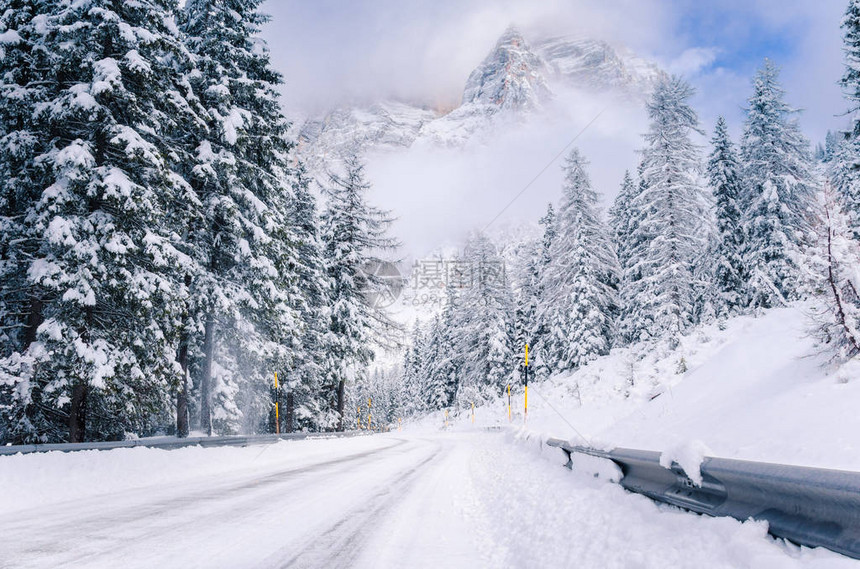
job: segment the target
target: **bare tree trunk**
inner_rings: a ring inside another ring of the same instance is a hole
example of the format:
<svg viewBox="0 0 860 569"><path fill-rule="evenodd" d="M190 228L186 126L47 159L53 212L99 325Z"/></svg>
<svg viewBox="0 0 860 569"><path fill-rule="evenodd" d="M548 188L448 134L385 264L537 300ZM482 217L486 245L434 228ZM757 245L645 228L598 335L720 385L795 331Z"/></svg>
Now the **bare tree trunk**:
<svg viewBox="0 0 860 569"><path fill-rule="evenodd" d="M177 437L184 438L189 435L188 392L188 344L189 340L187 330L183 329L180 342L177 360L182 370L182 375L179 388L177 394L177 405L176 409L177 413Z"/></svg>
<svg viewBox="0 0 860 569"><path fill-rule="evenodd" d="M41 299L34 294L30 299L27 320L23 342L22 351L26 350L32 343L36 341L37 330L42 322L42 313L43 303Z"/></svg>
<svg viewBox="0 0 860 569"><path fill-rule="evenodd" d="M182 376L177 394L176 410L177 412L177 436L181 438L187 437L190 431L188 405L188 362L190 335L188 328L189 315L188 315L187 307L182 319L182 325L177 356L177 361L180 365L182 372ZM185 285L187 289L191 284L191 275L185 275Z"/></svg>
<svg viewBox="0 0 860 569"><path fill-rule="evenodd" d="M72 389L69 419L69 441L73 443L85 442L86 432L86 410L87 388L85 383L78 379Z"/></svg>
<svg viewBox="0 0 860 569"><path fill-rule="evenodd" d="M338 383L337 392L337 406L338 420L337 431L344 431L344 412L345 402L344 398L345 386L345 382L342 378Z"/></svg>
<svg viewBox="0 0 860 569"><path fill-rule="evenodd" d="M72 443L84 442L86 437L87 409L88 378L77 378L73 383L71 395L69 419L69 441ZM91 340L90 329L92 325L92 321L93 311L92 307L87 307L85 315L85 327L81 334L81 337L85 343L89 344Z"/></svg>
<svg viewBox="0 0 860 569"><path fill-rule="evenodd" d="M292 390L289 390L286 395L286 401L285 420L286 422L285 429L287 433L291 433L294 429L293 425L294 417L294 398Z"/></svg>
<svg viewBox="0 0 860 569"><path fill-rule="evenodd" d="M215 322L213 312L210 310L206 315L203 346L204 358L203 368L201 376L201 383L200 428L211 436L212 432L211 411L211 393L212 367L214 352L214 330Z"/></svg>

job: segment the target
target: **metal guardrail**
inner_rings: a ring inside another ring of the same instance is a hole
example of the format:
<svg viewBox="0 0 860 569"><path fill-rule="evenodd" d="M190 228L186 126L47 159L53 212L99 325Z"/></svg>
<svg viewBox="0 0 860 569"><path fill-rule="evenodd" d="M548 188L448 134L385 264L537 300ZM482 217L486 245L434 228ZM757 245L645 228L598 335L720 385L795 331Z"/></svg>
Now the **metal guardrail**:
<svg viewBox="0 0 860 569"><path fill-rule="evenodd" d="M157 437L124 441L79 443L39 444L0 446L0 456L7 455L36 453L53 451L70 452L89 450L106 450L141 447L165 449L170 450L192 446L211 447L234 446L244 446L275 443L281 440L294 440L348 437L369 434L367 431L346 431L340 432L268 434L239 436L191 437L184 438L172 437Z"/></svg>
<svg viewBox="0 0 860 569"><path fill-rule="evenodd" d="M567 468L573 468L572 454L578 453L612 461L621 469L623 476L619 483L627 490L691 511L712 516L729 516L742 521L751 519L767 521L772 535L809 547L823 547L856 559L860 559L860 473L853 472L708 457L701 463L702 485L697 487L676 462L668 469L661 466L659 452L619 448L608 451L573 445L559 439L548 439L545 444L564 450L568 458Z"/></svg>

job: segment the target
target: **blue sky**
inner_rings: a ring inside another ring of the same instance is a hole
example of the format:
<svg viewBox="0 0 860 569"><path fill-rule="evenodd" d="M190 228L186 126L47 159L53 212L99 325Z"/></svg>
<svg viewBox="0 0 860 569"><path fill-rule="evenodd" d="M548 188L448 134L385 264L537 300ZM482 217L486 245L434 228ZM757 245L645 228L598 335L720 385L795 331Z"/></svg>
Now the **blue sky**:
<svg viewBox="0 0 860 569"><path fill-rule="evenodd" d="M828 128L840 128L845 119L839 116L845 108L837 82L842 72L841 32L839 25L846 2L839 0L826 0L815 2L783 2L759 0L712 2L697 2L690 0L678 0L674 5L676 14L671 25L678 42L669 47L689 49L698 47L713 50L713 61L690 74L690 79L700 90L697 102L703 117L713 117L716 113L725 114L737 131L743 117L742 106L749 91L750 78L766 56L781 66L789 103L803 110L800 116L801 124L814 141L820 140ZM673 57L671 51L663 57Z"/></svg>
<svg viewBox="0 0 860 569"><path fill-rule="evenodd" d="M677 20L674 25L678 35L688 45L718 46L721 51L720 63L730 68L744 71L757 64L764 55L779 60L788 61L795 57L798 47L796 39L804 34L805 22L799 18L784 22L769 21L751 7L730 3L714 2L677 1Z"/></svg>

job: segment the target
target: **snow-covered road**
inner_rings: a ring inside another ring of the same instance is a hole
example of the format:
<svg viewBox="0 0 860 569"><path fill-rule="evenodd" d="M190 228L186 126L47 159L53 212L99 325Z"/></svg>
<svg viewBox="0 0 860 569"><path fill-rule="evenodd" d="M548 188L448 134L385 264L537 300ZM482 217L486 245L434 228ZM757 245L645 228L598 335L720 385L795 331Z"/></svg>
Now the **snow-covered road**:
<svg viewBox="0 0 860 569"><path fill-rule="evenodd" d="M0 457L0 506L0 567L195 567L218 568L273 567L470 567L856 567L860 564L826 551L802 550L767 537L764 524L705 518L658 506L641 497L626 494L617 486L560 468L561 454L510 440L510 435L475 433L398 433L352 439L284 442L268 447L176 450L131 449L89 454ZM8 484L18 482L18 495Z"/></svg>
<svg viewBox="0 0 860 569"><path fill-rule="evenodd" d="M478 558L461 537L469 532L454 498L472 447L447 438L381 436L338 442L327 456L310 456L303 451L263 466L201 476L175 485L165 484L109 493L11 513L0 518L0 567L332 567L396 565L419 566L444 559L465 565ZM254 448L248 455L284 452L284 447L309 447L302 443ZM64 484L61 474L54 484Z"/></svg>

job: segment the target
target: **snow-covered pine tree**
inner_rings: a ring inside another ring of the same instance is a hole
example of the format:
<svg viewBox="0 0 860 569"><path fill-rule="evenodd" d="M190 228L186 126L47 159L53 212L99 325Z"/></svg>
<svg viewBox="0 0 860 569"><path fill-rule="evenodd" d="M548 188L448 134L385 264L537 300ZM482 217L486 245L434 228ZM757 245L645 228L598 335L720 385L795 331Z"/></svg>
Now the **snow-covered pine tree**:
<svg viewBox="0 0 860 569"><path fill-rule="evenodd" d="M541 267L544 267L550 263L551 259L551 251L557 233L556 216L553 205L550 201L547 206L546 214L538 222L544 227L544 231L541 243Z"/></svg>
<svg viewBox="0 0 860 569"><path fill-rule="evenodd" d="M45 9L33 0L7 0L0 4L0 296L0 444L22 433L39 430L37 425L27 425L26 405L12 388L19 383L15 376L32 374L33 357L27 355L28 347L36 341L36 331L41 322L42 304L46 293L26 275L30 259L37 256L41 243L27 217L43 188L43 176L33 158L43 153L51 142L39 132L32 118L36 107L56 93L52 85L31 79L42 69L52 64L45 51L35 48L41 39L32 19Z"/></svg>
<svg viewBox="0 0 860 569"><path fill-rule="evenodd" d="M833 356L836 361L843 362L860 355L860 274L857 269L860 265L860 243L854 239L849 227L850 219L843 210L841 204L843 196L827 184L824 191L824 220L817 262L822 282L827 313L823 317L819 331L820 337L832 347Z"/></svg>
<svg viewBox="0 0 860 569"><path fill-rule="evenodd" d="M397 369L375 366L355 387L354 398L357 402L357 406L349 411L356 416L350 416L350 423L356 426L361 422L361 428L367 428L369 415L371 419L371 428L375 430L382 430L388 428L396 428L398 421L402 416L401 398L402 394L400 379Z"/></svg>
<svg viewBox="0 0 860 569"><path fill-rule="evenodd" d="M631 213L629 208L637 193L637 185L630 174L629 170L625 170L620 189L608 213L608 222L611 232L612 241L620 267L626 266L629 256L626 250L629 241Z"/></svg>
<svg viewBox="0 0 860 569"><path fill-rule="evenodd" d="M552 374L575 369L608 352L612 343L613 325L617 312L618 265L607 228L600 219L597 193L593 189L586 169L588 162L575 147L567 157L564 166L564 183L556 221L556 235L550 250L550 262L542 274L542 321L546 323L547 332L543 341L542 358Z"/></svg>
<svg viewBox="0 0 860 569"><path fill-rule="evenodd" d="M299 162L293 170L293 199L288 218L294 224L296 236L296 257L295 270L303 291L298 310L301 316L299 326L298 343L295 347L291 375L287 383L287 398L292 393L295 415L296 428L301 429L319 430L325 427L323 403L320 398L327 355L327 336L329 313L329 293L331 289L324 265L318 215L315 197L310 189L310 180Z"/></svg>
<svg viewBox="0 0 860 569"><path fill-rule="evenodd" d="M813 152L813 157L816 162L826 162L826 152L824 144L818 141L815 145Z"/></svg>
<svg viewBox="0 0 860 569"><path fill-rule="evenodd" d="M423 362L423 394L426 409L438 410L450 407L455 403L459 386L460 376L459 371L462 366L462 356L457 348L455 324L457 303L456 291L451 287L446 287L446 303L441 314L436 316L432 322L427 336Z"/></svg>
<svg viewBox="0 0 860 569"><path fill-rule="evenodd" d="M528 343L536 377L545 378L551 373L551 369L544 363L543 350L544 342L547 332L547 323L543 321L541 307L544 295L543 284L543 275L551 261L551 250L557 234L556 213L551 201L547 206L546 214L538 221L544 229L541 241L534 244L534 250L525 252L526 260L518 296L524 321L524 329L525 337L515 345Z"/></svg>
<svg viewBox="0 0 860 569"><path fill-rule="evenodd" d="M401 380L401 371L398 365L389 365L381 369L382 380L385 391L387 394L387 412L388 422L392 427L399 426L400 421L407 416L406 397Z"/></svg>
<svg viewBox="0 0 860 569"><path fill-rule="evenodd" d="M629 233L625 244L627 263L623 270L623 309L620 326L628 341L668 338L670 347L676 346L680 336L694 321L692 264L697 251L702 249L701 227L705 200L698 176L701 167L698 147L691 140L692 133L699 132L697 115L688 102L694 90L679 77L668 77L658 84L648 104L648 112L651 122L648 133L644 135L646 145L642 151L639 192L629 205L631 220Z"/></svg>
<svg viewBox="0 0 860 569"><path fill-rule="evenodd" d="M836 144L832 159L825 163L826 178L838 194L839 204L847 218L848 228L853 239L860 241L860 139L856 138L852 132L846 132L843 139Z"/></svg>
<svg viewBox="0 0 860 569"><path fill-rule="evenodd" d="M841 24L843 32L843 48L845 68L840 83L844 91L845 98L850 102L848 112L856 117L860 107L860 0L849 0ZM860 120L855 119L852 130L853 137L860 137Z"/></svg>
<svg viewBox="0 0 860 569"><path fill-rule="evenodd" d="M129 432L146 434L163 425L169 415L169 394L178 375L174 366L175 336L180 296L176 269L188 260L173 247L176 237L168 223L169 211L186 190L182 181L171 170L182 153L173 144L175 134L197 120L183 94L180 70L187 60L173 21L174 2L167 0L63 2L29 2L31 19L22 35L34 41L31 63L22 62L19 75L3 73L4 97L22 95L21 87L38 85L32 114L14 128L25 136L16 161L3 164L10 181L31 179L40 193L21 187L32 198L21 229L29 247L25 290L37 292L28 315L27 338L2 364L3 380L15 395L9 403L7 439L17 441L51 441L120 438Z"/></svg>
<svg viewBox="0 0 860 569"><path fill-rule="evenodd" d="M444 345L445 339L440 316L436 315L430 323L427 334L423 353L421 374L424 379L423 386L423 392L426 408L430 410L436 410L448 407L451 403L448 398L447 385L447 377L440 373L438 367L441 359L447 356L446 352L447 346Z"/></svg>
<svg viewBox="0 0 860 569"><path fill-rule="evenodd" d="M719 116L712 141L713 149L708 161L707 170L709 185L715 200L716 229L708 260L714 309L718 317L726 317L747 306L746 272L742 256L744 244L744 236L741 210L738 202L742 195L741 179L739 173L740 167L723 118Z"/></svg>
<svg viewBox="0 0 860 569"><path fill-rule="evenodd" d="M745 239L744 260L748 271L751 303L754 307L773 307L799 297L805 278L803 274L803 250L809 241L809 210L814 188L808 144L791 116L794 112L783 100L784 92L778 80L778 68L766 59L754 80L754 92L750 98L741 147L745 193L740 203L744 216Z"/></svg>
<svg viewBox="0 0 860 569"><path fill-rule="evenodd" d="M840 83L849 105L847 112L853 119L849 131L841 136L834 135L831 144L834 148L830 177L831 182L840 195L843 210L848 217L848 223L854 239L860 240L860 0L849 0L841 25L843 36L844 70Z"/></svg>
<svg viewBox="0 0 860 569"><path fill-rule="evenodd" d="M428 382L425 376L425 364L424 359L425 351L425 339L419 322L417 319L414 324L409 342L404 352L402 381L407 402L406 409L411 416L426 410L427 398L425 392L425 388Z"/></svg>
<svg viewBox="0 0 860 569"><path fill-rule="evenodd" d="M539 275L541 260L541 248L540 241L528 239L514 244L508 258L512 253L514 261L508 268L509 277L512 283L515 301L514 326L514 339L515 345L523 345L528 342L533 348L536 342L536 315L539 304Z"/></svg>
<svg viewBox="0 0 860 569"><path fill-rule="evenodd" d="M5 358L16 352L21 353L34 341L40 312L41 294L27 278L28 259L36 254L40 243L30 232L25 216L41 195L41 175L32 158L44 152L47 143L32 120L35 107L51 96L51 88L43 83L30 80L35 70L46 65L45 52L34 48L40 38L32 22L34 15L39 13L38 6L31 0L5 1L0 10L0 116L0 170L2 177L0 188L0 310L0 357Z"/></svg>
<svg viewBox="0 0 860 569"><path fill-rule="evenodd" d="M639 168L638 184L626 170L621 187L609 212L609 226L614 247L619 263L620 276L619 291L619 304L620 310L616 324L614 343L625 344L636 340L638 331L635 327L635 320L628 318L623 308L632 305L634 294L638 287L634 284L642 278L641 268L635 255L635 251L641 251L644 244L642 235L633 232L638 226L641 214L633 205L637 197L646 187L641 175L643 165L640 161Z"/></svg>
<svg viewBox="0 0 860 569"><path fill-rule="evenodd" d="M844 136L840 133L835 132L828 130L825 136L825 142L823 152L821 159L822 162L828 163L832 161L836 155L839 146Z"/></svg>
<svg viewBox="0 0 860 569"><path fill-rule="evenodd" d="M461 378L461 370L463 366L463 354L457 345L456 316L459 299L457 290L449 285L446 289L446 300L440 320L439 335L439 349L438 358L434 366L434 372L437 382L444 387L444 401L446 406L452 406L457 399Z"/></svg>
<svg viewBox="0 0 860 569"><path fill-rule="evenodd" d="M398 242L386 234L392 221L389 214L368 204L366 194L370 187L364 176L364 165L354 151L343 157L343 173L331 173L324 189L327 202L322 218L323 230L324 260L331 283L331 308L327 346L331 355L323 388L324 398L328 406L329 426L342 430L347 383L364 374L366 366L374 358L371 341L391 333L393 327L387 316L368 302L368 293L382 284L374 279L374 267L383 262L379 254L397 249Z"/></svg>
<svg viewBox="0 0 860 569"><path fill-rule="evenodd" d="M188 229L187 251L201 269L190 277L188 309L191 315L189 333L200 335L192 340L194 380L200 396L199 425L211 433L213 416L220 417L221 430L237 428L237 420L252 425L271 411L268 387L273 371L290 371L298 318L296 308L302 301L296 271L296 236L292 222L287 160L290 144L285 136L288 126L279 105L277 89L282 80L271 65L268 52L259 37L259 28L267 19L258 11L262 0L188 0L180 23L196 68L189 81L205 112L205 126L190 143L197 157L189 181L199 201L198 214ZM242 393L241 408L212 409L213 397L219 389ZM214 366L222 371L214 377Z"/></svg>
<svg viewBox="0 0 860 569"><path fill-rule="evenodd" d="M823 339L833 347L834 358L840 362L857 356L860 351L860 282L856 269L860 263L860 113L860 10L860 1L850 0L842 21L845 61L845 69L841 82L853 121L850 130L839 137L828 131L825 164L828 181L824 186L823 225L818 254L815 258L818 271L822 278L823 295L827 311L821 324L820 332Z"/></svg>
<svg viewBox="0 0 860 569"><path fill-rule="evenodd" d="M513 343L514 325L513 319L514 303L503 260L498 254L494 245L486 235L478 232L470 237L464 250L464 261L471 272L472 279L463 288L459 296L455 326L458 331L457 343L463 355L462 380L459 393L470 400L481 400L494 394L501 394L513 377L516 360Z"/></svg>

